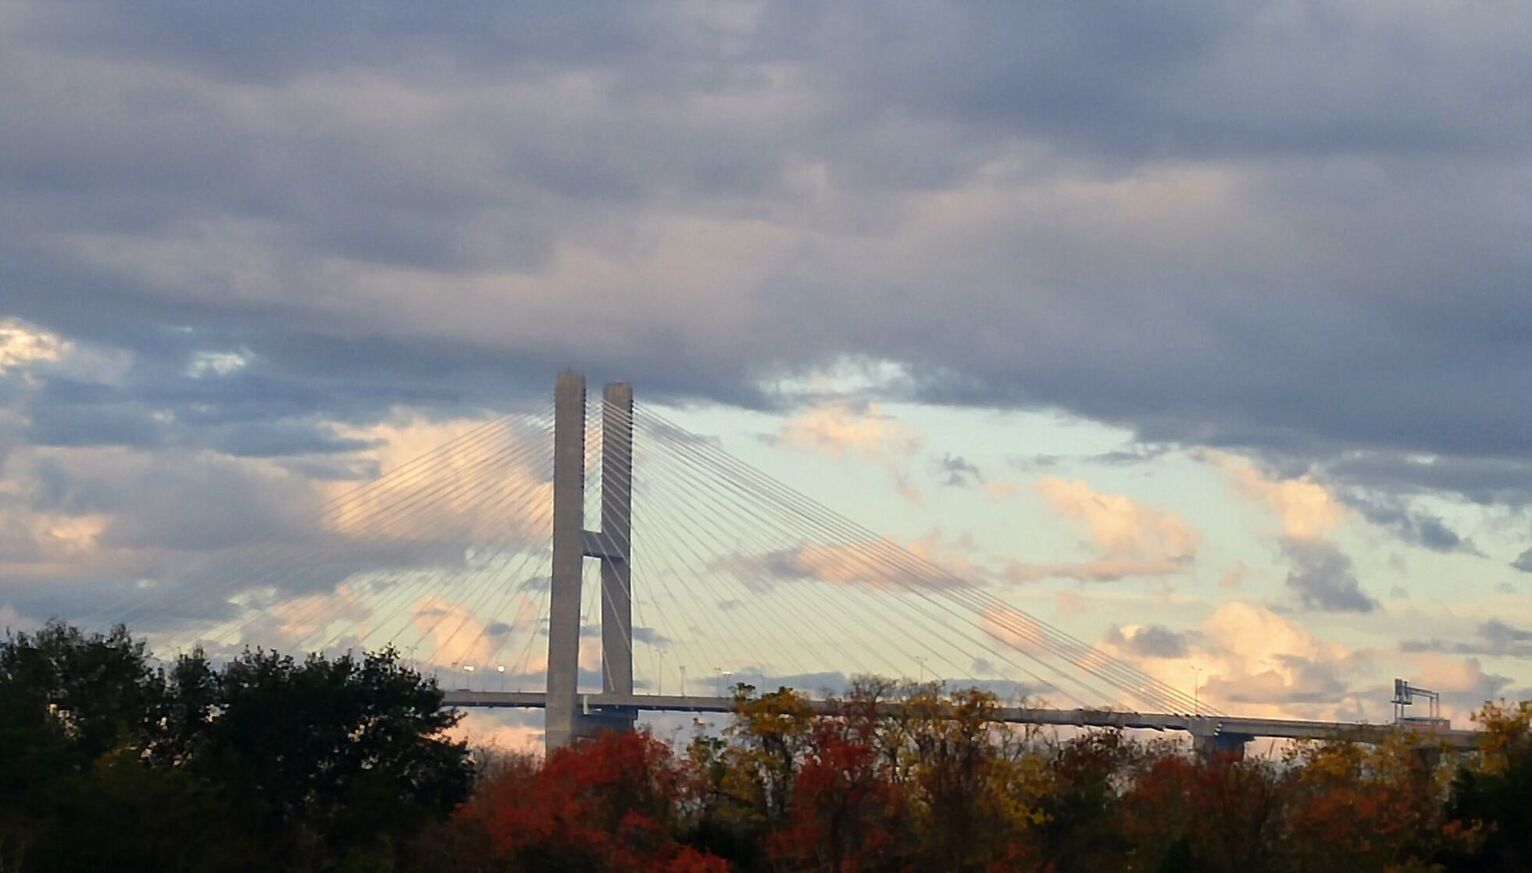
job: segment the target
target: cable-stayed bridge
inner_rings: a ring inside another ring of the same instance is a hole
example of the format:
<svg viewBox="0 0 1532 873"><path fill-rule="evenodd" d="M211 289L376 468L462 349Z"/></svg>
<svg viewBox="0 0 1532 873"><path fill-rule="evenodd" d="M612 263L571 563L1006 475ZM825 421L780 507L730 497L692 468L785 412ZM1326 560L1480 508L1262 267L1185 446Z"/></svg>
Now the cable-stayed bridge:
<svg viewBox="0 0 1532 873"><path fill-rule="evenodd" d="M630 728L641 711L729 712L734 682L813 691L843 689L849 675L916 677L995 690L1006 702L998 717L1019 723L1185 731L1204 749L1237 752L1252 738L1378 737L1378 725L1233 716L1005 601L976 575L935 561L849 520L634 400L629 385L608 384L591 416L584 377L568 373L558 377L552 409L500 418L450 435L429 451L398 463L360 487L337 488L328 502L298 509L305 523L254 544L231 548L138 587L132 599L95 617L162 628L157 638L218 653L246 646L329 651L394 647L424 670L442 676L449 705L542 708L550 750L601 728ZM1475 733L1433 727L1450 746L1471 746Z"/></svg>

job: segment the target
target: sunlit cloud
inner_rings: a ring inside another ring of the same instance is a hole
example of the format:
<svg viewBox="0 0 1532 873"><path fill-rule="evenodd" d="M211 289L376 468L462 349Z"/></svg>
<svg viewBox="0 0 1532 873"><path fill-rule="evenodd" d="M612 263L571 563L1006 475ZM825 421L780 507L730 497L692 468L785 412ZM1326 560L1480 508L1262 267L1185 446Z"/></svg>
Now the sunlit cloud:
<svg viewBox="0 0 1532 873"><path fill-rule="evenodd" d="M301 595L281 600L266 608L258 621L246 631L246 637L250 642L268 645L280 645L289 650L306 643L310 649L330 640L328 629L335 625L346 627L345 635L365 634L373 610L360 592L351 586L343 584L332 592Z"/></svg>
<svg viewBox="0 0 1532 873"><path fill-rule="evenodd" d="M0 377L9 371L19 370L36 363L60 361L69 349L69 344L57 335L13 318L0 318Z"/></svg>
<svg viewBox="0 0 1532 873"><path fill-rule="evenodd" d="M415 419L346 430L346 435L377 447L371 454L380 469L379 485L366 490L364 499L345 499L357 486L345 481L324 485L334 502L324 520L328 528L340 537L460 539L496 542L536 542L546 540L551 524L552 487L550 453L539 444L552 445L549 436L525 426L510 423L480 439L455 440L483 428L485 422L474 420L434 422ZM413 463L433 451L438 453L430 464Z"/></svg>
<svg viewBox="0 0 1532 873"><path fill-rule="evenodd" d="M1331 491L1308 475L1292 478L1275 478L1263 472L1247 459L1219 452L1208 452L1206 456L1214 467L1225 474L1240 494L1264 506L1278 519L1283 537L1296 540L1311 541L1323 538L1334 530L1347 516L1346 508Z"/></svg>
<svg viewBox="0 0 1532 873"><path fill-rule="evenodd" d="M1262 471L1247 459L1217 452L1206 452L1205 456L1211 465L1225 474L1240 495L1261 505L1277 518L1281 529L1276 543L1289 568L1285 583L1300 607L1307 610L1366 613L1378 608L1378 602L1364 591L1354 571L1352 559L1328 538L1348 517L1347 508L1332 491L1309 476L1275 478Z"/></svg>
<svg viewBox="0 0 1532 873"><path fill-rule="evenodd" d="M1083 561L1042 563L1012 561L1005 567L1004 576L1022 582L1048 578L1068 578L1083 581L1112 581L1135 576L1168 576L1183 572L1195 559L1201 535L1177 514L1145 506L1124 495L1097 492L1084 483L1045 476L1037 487L1056 513L1083 526L1098 557Z"/></svg>
<svg viewBox="0 0 1532 873"><path fill-rule="evenodd" d="M982 610L979 620L979 629L990 638L1008 648L1033 658L1045 660L1051 659L1070 664L1087 676L1098 674L1113 665L1110 653L1101 648L1089 648L1078 651L1066 652L1058 648L1056 641L1035 619L1020 610L1001 604L991 604ZM1091 701L1098 705L1104 701ZM1129 701L1116 701L1121 705Z"/></svg>
<svg viewBox="0 0 1532 873"><path fill-rule="evenodd" d="M494 652L493 640L488 633L490 620L477 615L462 603L451 601L439 595L430 595L416 601L411 607L410 611L415 630L423 638L416 653L422 660L444 666L471 664L477 667L489 664Z"/></svg>
<svg viewBox="0 0 1532 873"><path fill-rule="evenodd" d="M530 719L541 719L537 714L526 715L518 713L507 715L504 711L468 709L463 711L464 716L451 732L452 737L466 742L473 748L494 752L539 754L543 752L544 732L541 725L526 723Z"/></svg>
<svg viewBox="0 0 1532 873"><path fill-rule="evenodd" d="M856 404L846 400L808 407L782 424L775 438L778 444L787 448L811 452L838 459L852 457L874 461L887 470L897 491L912 502L922 501L921 492L911 481L907 471L910 461L924 444L925 438L921 431L886 414L878 403Z"/></svg>
<svg viewBox="0 0 1532 873"><path fill-rule="evenodd" d="M936 533L920 540L904 545L895 542L811 543L765 552L731 556L715 561L715 566L736 576L747 586L759 590L786 581L813 581L883 590L899 590L963 586L973 577L960 574L974 572L972 565L960 560L949 569L929 562L933 560L952 561ZM911 560L898 557L900 551L907 551L925 560Z"/></svg>
<svg viewBox="0 0 1532 873"><path fill-rule="evenodd" d="M1368 673L1368 660L1342 643L1322 640L1290 616L1281 615L1260 604L1232 600L1221 605L1192 632L1157 626L1129 624L1111 628L1099 644L1103 649L1132 662L1166 684L1181 689L1222 710L1248 716L1356 719L1360 697L1351 684Z"/></svg>

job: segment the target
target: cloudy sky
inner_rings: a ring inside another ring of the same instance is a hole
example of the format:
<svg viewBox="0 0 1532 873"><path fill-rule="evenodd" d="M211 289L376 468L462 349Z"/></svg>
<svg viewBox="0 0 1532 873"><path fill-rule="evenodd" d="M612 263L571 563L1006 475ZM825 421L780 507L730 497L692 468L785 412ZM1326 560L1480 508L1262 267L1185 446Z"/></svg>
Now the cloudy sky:
<svg viewBox="0 0 1532 873"><path fill-rule="evenodd" d="M104 590L147 585L203 555L261 535L302 538L313 505L492 415L541 403L560 368L632 381L642 400L825 503L974 576L1003 597L1182 686L1199 674L1226 709L1384 718L1393 675L1444 690L1457 717L1483 698L1532 688L1532 294L1532 12L1520 4L1209 2L1038 5L630 3L511 10L501 4L109 3L7 0L0 14L0 610L11 624L80 613ZM317 573L301 596L331 595L336 579Z"/></svg>

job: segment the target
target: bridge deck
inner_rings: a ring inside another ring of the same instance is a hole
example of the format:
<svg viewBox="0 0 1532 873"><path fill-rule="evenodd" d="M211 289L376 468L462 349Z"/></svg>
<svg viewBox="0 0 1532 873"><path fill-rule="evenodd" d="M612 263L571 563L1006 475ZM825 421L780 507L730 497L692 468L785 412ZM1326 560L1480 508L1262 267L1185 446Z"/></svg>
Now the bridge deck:
<svg viewBox="0 0 1532 873"><path fill-rule="evenodd" d="M998 720L1008 723L1064 726L1183 731L1199 737L1222 736L1299 739L1349 738L1364 742L1375 742L1399 726L1299 720L1129 712L1106 710L1001 707ZM735 699L715 696L637 695L596 693L580 695L583 704L591 710L625 710L710 713L726 713L734 711ZM445 705L459 707L494 707L543 708L544 694L537 692L482 691L461 689L445 691ZM1429 733L1448 747L1461 750L1477 749L1478 731L1443 728ZM831 701L808 700L811 709L821 713L834 712L837 704ZM889 714L898 711L898 703L883 704Z"/></svg>

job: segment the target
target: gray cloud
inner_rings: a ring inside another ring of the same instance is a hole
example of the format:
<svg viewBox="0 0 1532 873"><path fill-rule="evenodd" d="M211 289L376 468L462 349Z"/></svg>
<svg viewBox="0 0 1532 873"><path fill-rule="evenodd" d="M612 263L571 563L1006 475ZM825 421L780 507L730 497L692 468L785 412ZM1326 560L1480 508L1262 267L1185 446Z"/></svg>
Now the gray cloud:
<svg viewBox="0 0 1532 873"><path fill-rule="evenodd" d="M1183 657L1189 650L1190 634L1158 625L1150 625L1135 629L1132 633L1125 633L1122 628L1113 626L1108 632L1108 641L1127 650L1134 655L1157 658L1174 658Z"/></svg>
<svg viewBox="0 0 1532 873"><path fill-rule="evenodd" d="M1353 571L1351 560L1333 544L1322 541L1309 541L1283 538L1282 550L1292 567L1286 579L1286 585L1297 596L1304 609L1338 612L1370 612L1378 608L1378 602L1363 591Z"/></svg>
<svg viewBox="0 0 1532 873"><path fill-rule="evenodd" d="M631 374L652 391L749 400L756 379L778 369L861 354L917 367L921 395L956 402L1055 405L1174 440L1323 452L1342 446L1431 450L1467 459L1524 455L1529 440L1499 398L1524 365L1522 205L1501 181L1527 158L1528 113L1509 110L1529 64L1515 39L1525 13L1506 8L1469 21L1415 8L1385 20L1353 10L1272 29L1239 3L1190 2L1151 11L902 9L876 4L825 11L764 9L754 21L690 15L662 3L622 10L422 15L402 4L362 18L288 7L216 14L151 3L128 16L106 3L70 9L34 4L6 19L6 117L30 120L6 129L8 281L15 310L65 332L151 354L173 325L221 347L235 341L292 371L291 391L319 373L378 386L383 403L420 388L416 402L500 401L509 371L539 377L569 359ZM707 322L690 322L665 298L672 276L630 276L634 306L607 328L558 280L554 252L571 245L638 267L670 220L758 221L795 241L749 285L712 289ZM934 191L1017 196L1041 210L991 213L946 248L911 252L894 280L856 264L923 227L900 227L890 205ZM1055 183L1110 186L1136 177L1145 217L1065 212ZM517 275L534 281L500 293L477 287L476 278ZM426 284L407 296L392 269L416 271ZM1026 175L995 174L1011 154L1028 155ZM1203 269L1184 257L1186 245L1215 253ZM1163 237L1168 217L1202 237ZM54 89L67 67L75 84L67 102ZM809 299L819 316L810 330L797 317ZM736 330L743 305L755 308L749 331ZM1441 309L1443 283L1457 289L1451 310ZM1272 249L1274 235L1308 257Z"/></svg>
<svg viewBox="0 0 1532 873"><path fill-rule="evenodd" d="M1122 467L1142 464L1155 460L1170 451L1174 447L1164 444L1134 444L1128 448L1086 455L1039 454L1027 456L1014 456L1009 459L1012 465L1022 470L1045 469L1055 467L1063 462L1073 462L1097 465Z"/></svg>
<svg viewBox="0 0 1532 873"><path fill-rule="evenodd" d="M671 638L654 628L650 627L635 625L632 629L633 638L637 641L656 647L666 647L672 642Z"/></svg>
<svg viewBox="0 0 1532 873"><path fill-rule="evenodd" d="M945 485L951 487L966 487L983 483L983 476L978 467L961 456L945 454L934 462L937 473Z"/></svg>
<svg viewBox="0 0 1532 873"><path fill-rule="evenodd" d="M1512 567L1522 572L1532 573L1532 547L1521 553L1511 564Z"/></svg>
<svg viewBox="0 0 1532 873"><path fill-rule="evenodd" d="M1400 650L1407 652L1429 652L1521 658L1532 658L1532 632L1495 619L1478 624L1475 630L1476 640L1465 642L1445 642L1439 639L1425 640L1405 640L1400 643Z"/></svg>
<svg viewBox="0 0 1532 873"><path fill-rule="evenodd" d="M1379 13L1364 5L1270 20L1256 5L1198 0L1141 8L842 5L814 10L768 5L746 15L653 3L541 10L476 5L427 13L408 3L382 4L364 16L293 1L247 7L12 1L0 21L0 204L0 316L21 316L120 366L0 377L0 459L26 444L75 451L126 446L171 466L188 455L277 459L295 479L361 476L340 425L378 422L403 407L441 416L511 407L545 395L547 375L571 363L635 381L645 397L766 405L784 401L766 385L845 361L889 361L905 371L884 390L935 402L1054 409L1129 428L1143 444L1232 446L1373 494L1380 523L1428 549L1470 549L1441 519L1388 501L1428 492L1514 505L1532 502L1532 433L1518 404L1532 372L1530 211L1517 180L1532 170L1527 9L1507 4L1466 16L1424 5ZM1288 582L1312 608L1370 608L1344 559L1307 556ZM236 536L241 518L185 521L186 543ZM71 506L112 498L138 474L128 470L96 494L75 486ZM241 370L194 374L206 353L239 353ZM260 487L233 485L257 514L274 505ZM144 544L153 537L122 527L118 542ZM1098 457L1099 462L1135 463L1137 451Z"/></svg>
<svg viewBox="0 0 1532 873"><path fill-rule="evenodd" d="M547 591L551 590L551 577L541 575L528 578L524 580L516 586L518 591Z"/></svg>
<svg viewBox="0 0 1532 873"><path fill-rule="evenodd" d="M673 640L655 628L635 624L632 629L633 640L660 648L668 647ZM583 637L592 638L601 638L602 630L600 624L586 624L581 626L579 634Z"/></svg>
<svg viewBox="0 0 1532 873"><path fill-rule="evenodd" d="M1532 465L1517 457L1422 456L1407 451L1389 450L1351 451L1322 464L1319 471L1325 480L1386 493L1405 495L1438 492L1462 498L1478 504L1497 504L1524 505L1532 501ZM1307 470L1313 460L1288 456L1282 460L1299 473Z"/></svg>
<svg viewBox="0 0 1532 873"><path fill-rule="evenodd" d="M1434 551L1446 553L1459 552L1478 554L1477 548L1448 527L1441 517L1411 509L1396 498L1358 493L1344 495L1345 502L1357 510L1370 522L1389 529L1406 542Z"/></svg>

